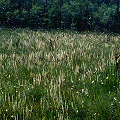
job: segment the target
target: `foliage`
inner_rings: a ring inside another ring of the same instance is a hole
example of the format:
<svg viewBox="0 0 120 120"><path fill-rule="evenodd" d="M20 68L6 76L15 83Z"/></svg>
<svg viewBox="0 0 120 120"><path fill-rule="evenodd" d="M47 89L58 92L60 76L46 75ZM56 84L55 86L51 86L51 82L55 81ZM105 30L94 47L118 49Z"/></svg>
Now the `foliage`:
<svg viewBox="0 0 120 120"><path fill-rule="evenodd" d="M68 1L62 0L35 0L28 0L24 1L18 0L17 1L11 0L1 0L0 3L0 21L1 25L7 26L12 27L10 26L17 27L27 27L40 28L55 29L59 28L66 29L74 29L72 28L79 30L79 31L84 30L104 29L104 28L108 30L115 31L115 30L119 32L120 21L119 14L119 5L120 3L116 0L98 0L100 1L94 0L95 1L89 0L66 0ZM117 29L114 28L118 27L117 28Z"/></svg>

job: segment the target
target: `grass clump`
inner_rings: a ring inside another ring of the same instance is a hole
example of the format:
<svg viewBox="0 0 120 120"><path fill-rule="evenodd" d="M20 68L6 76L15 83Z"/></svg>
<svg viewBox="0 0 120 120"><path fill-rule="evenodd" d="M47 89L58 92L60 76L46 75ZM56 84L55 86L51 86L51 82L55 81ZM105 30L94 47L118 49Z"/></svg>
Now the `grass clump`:
<svg viewBox="0 0 120 120"><path fill-rule="evenodd" d="M80 33L72 31L50 31L52 32L44 31L35 31L27 29L8 29L0 28L0 70L0 119L7 120L16 120L23 119L28 120L41 119L45 120L49 119L51 120L55 119L62 120L85 120L98 119L96 120L107 119L109 120L114 119L119 120L120 114L120 106L119 75L116 75L116 71L115 60L114 55L116 51L119 51L120 45L120 36L111 34L109 36L109 42L106 37L106 34L102 33L92 33L88 32L84 33Z"/></svg>

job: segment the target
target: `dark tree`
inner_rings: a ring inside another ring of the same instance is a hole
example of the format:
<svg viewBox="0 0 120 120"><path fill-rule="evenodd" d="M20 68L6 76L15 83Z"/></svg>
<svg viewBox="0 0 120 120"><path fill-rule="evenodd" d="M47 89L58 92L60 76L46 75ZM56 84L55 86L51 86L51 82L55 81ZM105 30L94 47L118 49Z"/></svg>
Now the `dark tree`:
<svg viewBox="0 0 120 120"><path fill-rule="evenodd" d="M74 28L81 31L82 30L86 30L101 29L101 28L115 31L119 31L120 27L120 0L1 0L0 3L0 25L9 26L26 27L26 26L30 27L50 29L58 29L56 28L69 29Z"/></svg>
<svg viewBox="0 0 120 120"><path fill-rule="evenodd" d="M120 13L120 0L117 0L117 12Z"/></svg>

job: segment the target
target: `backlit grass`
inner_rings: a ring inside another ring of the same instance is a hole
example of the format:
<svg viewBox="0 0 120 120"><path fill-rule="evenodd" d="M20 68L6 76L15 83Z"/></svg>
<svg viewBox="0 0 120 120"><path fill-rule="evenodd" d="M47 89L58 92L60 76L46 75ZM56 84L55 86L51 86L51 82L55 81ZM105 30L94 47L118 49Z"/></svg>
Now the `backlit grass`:
<svg viewBox="0 0 120 120"><path fill-rule="evenodd" d="M117 76L116 74L114 54L120 51L120 35L116 35L112 34L108 35L104 33L93 33L89 32L81 33L70 31L35 31L27 29L10 29L0 28L0 119L3 120L70 120L113 120L119 120L120 116L120 89L119 84L120 76Z"/></svg>

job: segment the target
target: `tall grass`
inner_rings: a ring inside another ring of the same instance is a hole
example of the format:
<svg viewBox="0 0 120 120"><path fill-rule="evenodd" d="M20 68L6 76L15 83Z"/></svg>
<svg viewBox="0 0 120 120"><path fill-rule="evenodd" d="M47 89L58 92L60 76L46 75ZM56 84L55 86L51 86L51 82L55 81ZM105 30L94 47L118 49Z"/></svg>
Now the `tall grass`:
<svg viewBox="0 0 120 120"><path fill-rule="evenodd" d="M114 55L115 53L120 51L120 36L112 34L108 35L103 33L93 33L89 32L81 33L70 31L35 31L27 29L10 29L0 28L0 119L3 120L70 120L113 120L119 120L120 116L120 90L119 84L120 76L116 75Z"/></svg>

